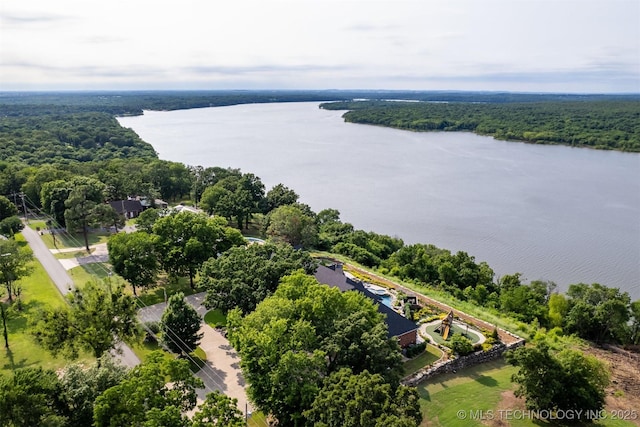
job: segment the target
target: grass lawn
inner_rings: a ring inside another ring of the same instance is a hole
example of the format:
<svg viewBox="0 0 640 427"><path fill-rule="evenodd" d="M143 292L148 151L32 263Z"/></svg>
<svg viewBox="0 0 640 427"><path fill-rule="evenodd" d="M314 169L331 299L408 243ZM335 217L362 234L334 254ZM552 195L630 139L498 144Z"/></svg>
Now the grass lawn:
<svg viewBox="0 0 640 427"><path fill-rule="evenodd" d="M128 341L127 343L142 363L146 360L149 354L155 351L163 351L157 343L149 343L141 341Z"/></svg>
<svg viewBox="0 0 640 427"><path fill-rule="evenodd" d="M33 270L29 276L19 280L23 290L21 295L23 310L18 312L12 307L7 324L10 347L7 351L4 347L4 342L0 351L0 374L8 374L16 368L43 366L41 367L55 369L62 367L71 362L61 357L54 357L38 345L28 331L30 318L48 308L65 306L65 301L52 282L46 272L38 261L32 261ZM81 361L92 359L87 355L81 355ZM21 240L22 236L18 235L16 240Z"/></svg>
<svg viewBox="0 0 640 427"><path fill-rule="evenodd" d="M76 286L81 286L92 280L101 279L105 279L109 277L108 273L110 270L110 264L106 263L95 263L91 264L87 264L73 268L68 271ZM113 280L123 280L118 277L113 277Z"/></svg>
<svg viewBox="0 0 640 427"><path fill-rule="evenodd" d="M224 315L222 311L218 309L214 309L207 312L204 317L204 321L210 326L214 328L219 327L225 327L227 322L226 315Z"/></svg>
<svg viewBox="0 0 640 427"><path fill-rule="evenodd" d="M188 278L181 278L183 277L170 281L163 280L164 285L142 291L138 289L138 298L142 306L146 306L155 304L165 302L165 291L167 298L179 292L183 292L185 296L200 292L198 289L194 290L190 287Z"/></svg>
<svg viewBox="0 0 640 427"><path fill-rule="evenodd" d="M439 360L442 355L442 351L436 347L428 344L424 352L421 354L409 360L404 363L405 375L410 375L418 371L424 367L429 365Z"/></svg>
<svg viewBox="0 0 640 427"><path fill-rule="evenodd" d="M249 419L247 425L250 427L268 427L268 425L266 421L266 417L262 412L256 411L258 412L253 413Z"/></svg>
<svg viewBox="0 0 640 427"><path fill-rule="evenodd" d="M59 231L57 230L55 234L55 246L54 243L54 237L47 230L41 237L46 246L50 249L61 249L77 247L83 248L85 245L84 237L82 233L69 233L65 231ZM93 245L103 243L107 243L108 238L113 234L107 231L89 231L87 238L89 245ZM30 221L29 227L35 230L45 230L47 226L44 221Z"/></svg>
<svg viewBox="0 0 640 427"><path fill-rule="evenodd" d="M419 385L420 404L424 419L421 426L465 427L470 426L500 426L523 427L541 426L556 427L562 425L556 423L517 417L515 410L525 410L522 400L513 400L508 392L515 389L515 385L511 383L511 376L518 370L501 359L495 361L469 368L456 373L439 375ZM589 425L593 427L631 427L636 425L630 422L606 419ZM486 420L472 418L480 418L482 410Z"/></svg>

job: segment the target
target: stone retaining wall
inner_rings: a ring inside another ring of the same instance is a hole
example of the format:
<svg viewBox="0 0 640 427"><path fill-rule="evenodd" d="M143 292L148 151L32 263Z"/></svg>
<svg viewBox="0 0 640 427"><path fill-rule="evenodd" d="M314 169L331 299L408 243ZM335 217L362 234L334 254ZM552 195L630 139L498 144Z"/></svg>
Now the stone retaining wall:
<svg viewBox="0 0 640 427"><path fill-rule="evenodd" d="M525 342L524 338L506 345L501 343L495 345L490 349L486 351L480 351L464 356L456 358L437 362L403 379L401 383L408 386L416 386L422 382L434 376L444 373L448 373L497 359L502 356L505 351L517 348L523 346Z"/></svg>

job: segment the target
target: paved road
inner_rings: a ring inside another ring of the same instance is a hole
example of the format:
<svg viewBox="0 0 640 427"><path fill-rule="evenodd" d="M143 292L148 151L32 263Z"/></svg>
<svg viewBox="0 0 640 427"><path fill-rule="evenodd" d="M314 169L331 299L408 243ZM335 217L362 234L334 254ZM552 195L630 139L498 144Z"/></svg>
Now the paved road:
<svg viewBox="0 0 640 427"><path fill-rule="evenodd" d="M62 295L68 294L74 287L73 281L59 260L55 258L51 252L46 246L36 231L26 225L22 232L23 235L33 251L35 257L39 260ZM140 363L139 359L127 344L121 343L119 346L119 351L114 355L119 359L123 365L130 367L136 366Z"/></svg>
<svg viewBox="0 0 640 427"><path fill-rule="evenodd" d="M22 233L32 250L35 256L43 266L62 295L66 295L74 287L72 279L59 261L46 246L36 231L25 225L25 227L22 231Z"/></svg>
<svg viewBox="0 0 640 427"><path fill-rule="evenodd" d="M205 384L205 389L198 389L198 405L202 403L208 393L217 390L229 396L238 400L238 408L243 413L252 411L251 405L247 398L244 379L239 366L239 356L227 340L222 334L203 322L200 331L203 335L199 345L207 355L206 365L196 374ZM138 316L141 322L159 321L166 306L165 302L153 305L138 310ZM185 297L186 301L203 317L208 310L201 304L207 293L203 292Z"/></svg>

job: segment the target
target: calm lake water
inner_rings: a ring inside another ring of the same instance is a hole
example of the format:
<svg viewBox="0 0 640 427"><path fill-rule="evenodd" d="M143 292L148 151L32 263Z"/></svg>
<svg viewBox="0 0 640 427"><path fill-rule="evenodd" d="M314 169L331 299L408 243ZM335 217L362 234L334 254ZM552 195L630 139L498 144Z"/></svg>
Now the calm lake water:
<svg viewBox="0 0 640 427"><path fill-rule="evenodd" d="M362 229L401 237L407 243L430 243L454 251L463 250L490 265L498 275L519 272L528 280L544 279L555 281L562 290L572 283L599 283L627 290L634 299L640 298L640 155L556 146L546 146L498 141L469 133L418 133L371 126L343 123L341 112L320 110L315 102L247 105L163 112L146 112L143 116L119 118L122 125L133 129L156 149L161 158L192 165L232 167L258 175L268 189L280 182L292 188L316 211L326 208L338 208L342 220Z"/></svg>

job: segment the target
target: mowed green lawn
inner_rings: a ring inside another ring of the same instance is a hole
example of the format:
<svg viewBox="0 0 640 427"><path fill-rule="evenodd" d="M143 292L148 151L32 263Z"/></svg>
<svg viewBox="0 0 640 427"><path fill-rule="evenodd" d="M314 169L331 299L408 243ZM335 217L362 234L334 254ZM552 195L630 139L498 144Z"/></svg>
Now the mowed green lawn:
<svg viewBox="0 0 640 427"><path fill-rule="evenodd" d="M469 368L456 373L439 375L419 385L420 404L424 419L420 427L446 427L497 426L524 427L543 426L554 427L563 425L557 423L531 419L516 411L525 409L521 400L514 401L507 391L514 390L516 386L511 383L511 377L518 369L508 364L502 359ZM632 427L636 425L628 421L606 419L588 425L594 427Z"/></svg>

